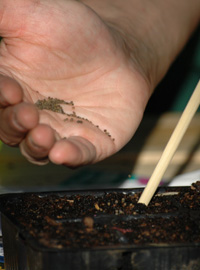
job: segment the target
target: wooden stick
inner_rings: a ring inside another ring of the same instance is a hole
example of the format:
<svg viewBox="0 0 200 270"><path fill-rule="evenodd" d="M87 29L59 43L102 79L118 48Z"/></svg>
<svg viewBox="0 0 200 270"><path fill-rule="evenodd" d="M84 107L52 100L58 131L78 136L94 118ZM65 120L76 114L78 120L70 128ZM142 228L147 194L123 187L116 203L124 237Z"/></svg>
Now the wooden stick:
<svg viewBox="0 0 200 270"><path fill-rule="evenodd" d="M176 126L166 146L157 165L154 170L152 175L139 200L138 203L144 203L142 204L148 205L154 194L159 185L160 182L173 156L187 129L191 121L199 106L200 102L200 81L199 81L192 95L181 116L179 121Z"/></svg>

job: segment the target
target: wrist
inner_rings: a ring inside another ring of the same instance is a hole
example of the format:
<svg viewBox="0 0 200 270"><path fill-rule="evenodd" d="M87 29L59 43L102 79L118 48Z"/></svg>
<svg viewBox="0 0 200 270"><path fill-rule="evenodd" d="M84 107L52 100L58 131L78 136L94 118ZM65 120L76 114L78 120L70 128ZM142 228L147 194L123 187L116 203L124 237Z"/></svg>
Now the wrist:
<svg viewBox="0 0 200 270"><path fill-rule="evenodd" d="M127 57L134 67L134 68L138 70L146 80L148 84L150 89L154 89L155 85L156 70L153 69L157 67L157 61L156 52L151 48L149 39L148 30L148 23L144 19L146 13L148 13L148 10L143 8L142 1L129 1L132 6L126 6L123 1L114 1L114 2L110 0L106 1L90 0L82 0L82 2L96 12L97 14L104 22L109 28L116 41L122 49Z"/></svg>
<svg viewBox="0 0 200 270"><path fill-rule="evenodd" d="M199 0L192 0L192 4L185 0L178 0L174 2L174 0L163 1L127 0L123 1L119 0L114 1L110 0L103 1L93 0L82 0L82 2L94 10L111 30L112 33L132 62L132 63L146 79L152 91L166 73L170 65L181 50L199 21L200 8L200 4Z"/></svg>

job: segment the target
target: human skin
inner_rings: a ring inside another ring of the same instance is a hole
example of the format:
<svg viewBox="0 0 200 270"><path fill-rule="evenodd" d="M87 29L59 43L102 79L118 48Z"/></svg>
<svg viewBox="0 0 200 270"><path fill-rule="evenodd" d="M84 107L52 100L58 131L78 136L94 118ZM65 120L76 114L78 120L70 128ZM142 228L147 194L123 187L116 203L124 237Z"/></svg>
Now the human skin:
<svg viewBox="0 0 200 270"><path fill-rule="evenodd" d="M0 49L0 139L5 143L11 146L19 146L23 155L32 163L41 164L46 164L49 160L56 164L61 164L71 167L76 167L97 162L117 152L132 138L142 119L146 105L154 89L166 73L170 65L183 47L199 22L200 6L200 0L164 0L151 1L141 0L101 0L86 0L80 1L70 0L0 0L0 34L2 38ZM49 97L56 98L69 102L73 101L74 106L62 105L65 115L48 110L39 110L34 104L38 101ZM66 114L72 114L75 110L76 116L81 117L81 124L75 116L72 121L66 120Z"/></svg>

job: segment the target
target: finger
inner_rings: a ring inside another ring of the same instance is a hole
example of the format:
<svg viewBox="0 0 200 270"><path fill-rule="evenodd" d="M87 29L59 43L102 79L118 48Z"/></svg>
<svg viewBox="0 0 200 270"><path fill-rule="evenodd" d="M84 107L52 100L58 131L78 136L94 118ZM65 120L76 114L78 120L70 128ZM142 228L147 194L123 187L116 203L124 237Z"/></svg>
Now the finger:
<svg viewBox="0 0 200 270"><path fill-rule="evenodd" d="M61 164L65 165L69 167L76 167L84 165L93 163L95 161L96 155L96 149L92 143L82 137L74 136L75 137L70 137L70 138L57 141L51 150L49 154L49 158L53 163L57 164Z"/></svg>
<svg viewBox="0 0 200 270"><path fill-rule="evenodd" d="M43 124L40 124L30 131L27 135L25 139L21 142L20 147L21 152L26 158L28 160L32 163L40 165L43 165L48 163L48 155L50 150L56 142L55 133L52 129L52 128L47 125Z"/></svg>
<svg viewBox="0 0 200 270"><path fill-rule="evenodd" d="M13 106L9 106L4 109L0 109L0 139L5 143L9 145L15 145L19 144L29 130L33 129L38 123L39 121L39 114L35 106L31 104L25 103L20 103L18 104Z"/></svg>
<svg viewBox="0 0 200 270"><path fill-rule="evenodd" d="M13 79L12 78L1 75L0 76L0 108L8 106L8 105L12 105L17 104L22 101L23 93L21 86L18 83L18 82Z"/></svg>

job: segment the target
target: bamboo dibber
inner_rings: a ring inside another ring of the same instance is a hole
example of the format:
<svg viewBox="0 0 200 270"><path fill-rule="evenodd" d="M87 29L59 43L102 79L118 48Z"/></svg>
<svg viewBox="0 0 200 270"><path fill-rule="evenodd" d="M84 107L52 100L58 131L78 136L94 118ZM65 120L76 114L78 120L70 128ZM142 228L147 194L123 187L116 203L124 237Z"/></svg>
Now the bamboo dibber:
<svg viewBox="0 0 200 270"><path fill-rule="evenodd" d="M155 192L158 187L161 180L171 160L188 127L191 121L199 106L200 102L200 81L199 81L194 91L183 112L165 148L158 163L154 170L152 175L149 180L147 185L144 190L138 202L138 203L142 203L146 205L148 205L152 198Z"/></svg>

